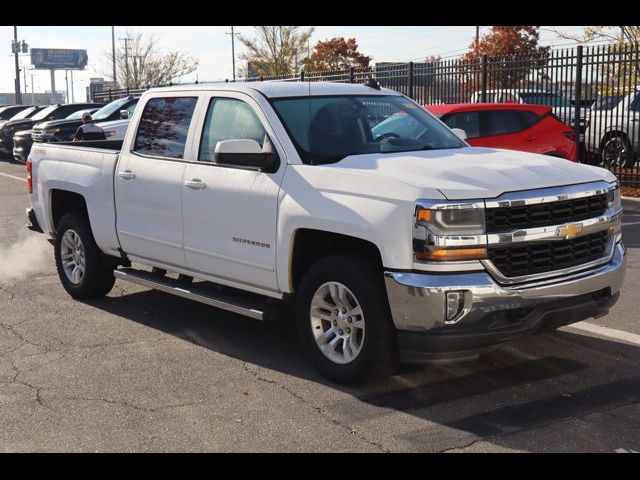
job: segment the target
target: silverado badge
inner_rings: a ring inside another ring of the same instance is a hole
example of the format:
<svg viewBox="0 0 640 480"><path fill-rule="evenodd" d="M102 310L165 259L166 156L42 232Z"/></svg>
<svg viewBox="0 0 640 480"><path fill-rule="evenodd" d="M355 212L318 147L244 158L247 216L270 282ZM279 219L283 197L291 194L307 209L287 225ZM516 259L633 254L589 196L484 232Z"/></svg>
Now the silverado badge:
<svg viewBox="0 0 640 480"><path fill-rule="evenodd" d="M582 232L583 228L582 224L569 224L563 228L558 228L557 236L563 237L566 241L574 238Z"/></svg>

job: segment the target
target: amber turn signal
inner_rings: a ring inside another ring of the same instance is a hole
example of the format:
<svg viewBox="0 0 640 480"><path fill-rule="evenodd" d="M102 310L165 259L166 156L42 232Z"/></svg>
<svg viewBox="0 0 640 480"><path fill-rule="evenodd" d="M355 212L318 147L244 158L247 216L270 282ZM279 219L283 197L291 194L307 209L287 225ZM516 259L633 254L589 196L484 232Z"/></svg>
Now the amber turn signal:
<svg viewBox="0 0 640 480"><path fill-rule="evenodd" d="M417 212L417 221L419 222L423 222L425 223L430 221L432 217L432 210L420 209Z"/></svg>
<svg viewBox="0 0 640 480"><path fill-rule="evenodd" d="M463 249L436 249L428 251L429 252L416 253L416 259L422 261L450 261L473 260L486 258L487 254L486 248L467 248Z"/></svg>

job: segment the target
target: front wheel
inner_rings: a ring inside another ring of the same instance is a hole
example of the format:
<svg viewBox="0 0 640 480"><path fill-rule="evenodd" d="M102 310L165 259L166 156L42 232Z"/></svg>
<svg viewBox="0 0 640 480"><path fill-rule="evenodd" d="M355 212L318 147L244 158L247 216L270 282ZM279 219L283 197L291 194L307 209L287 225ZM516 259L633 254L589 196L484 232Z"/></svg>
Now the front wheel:
<svg viewBox="0 0 640 480"><path fill-rule="evenodd" d="M300 285L296 305L296 315L300 340L316 367L329 379L342 383L349 383L379 378L394 372L397 362L395 331L391 319L383 283L382 272L375 268L367 257L351 254L326 256L310 267Z"/></svg>
<svg viewBox="0 0 640 480"><path fill-rule="evenodd" d="M604 143L601 154L602 158L602 162L605 167L632 168L635 163L634 153L630 143L627 137L623 135L616 135L607 139Z"/></svg>
<svg viewBox="0 0 640 480"><path fill-rule="evenodd" d="M113 267L105 262L99 248L96 244L86 217L71 213L64 215L58 224L55 241L55 258L58 275L65 290L73 297L79 299L97 298L106 295L112 288L115 282L113 274Z"/></svg>

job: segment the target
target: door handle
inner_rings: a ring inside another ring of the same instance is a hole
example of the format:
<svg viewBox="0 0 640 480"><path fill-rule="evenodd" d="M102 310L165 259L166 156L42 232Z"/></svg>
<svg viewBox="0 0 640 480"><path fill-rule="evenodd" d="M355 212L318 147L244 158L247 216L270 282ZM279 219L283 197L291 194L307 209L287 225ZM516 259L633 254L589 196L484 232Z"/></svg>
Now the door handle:
<svg viewBox="0 0 640 480"><path fill-rule="evenodd" d="M121 178L125 180L131 180L135 179L135 175L132 171L128 170L124 170L126 171L119 171L117 175Z"/></svg>
<svg viewBox="0 0 640 480"><path fill-rule="evenodd" d="M199 179L193 179L184 182L184 185L192 189L197 190L201 190L205 189L206 185L206 184Z"/></svg>

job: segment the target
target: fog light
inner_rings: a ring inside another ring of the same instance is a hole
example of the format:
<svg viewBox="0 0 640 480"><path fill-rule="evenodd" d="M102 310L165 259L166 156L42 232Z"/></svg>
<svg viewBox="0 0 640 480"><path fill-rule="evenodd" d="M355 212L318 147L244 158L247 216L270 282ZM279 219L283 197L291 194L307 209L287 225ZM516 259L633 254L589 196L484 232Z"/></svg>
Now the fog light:
<svg viewBox="0 0 640 480"><path fill-rule="evenodd" d="M445 324L452 324L457 322L461 318L461 314L464 308L464 291L452 291L446 293L446 317Z"/></svg>

